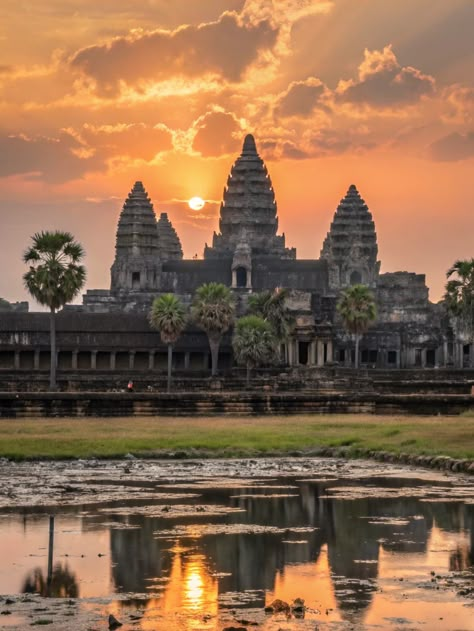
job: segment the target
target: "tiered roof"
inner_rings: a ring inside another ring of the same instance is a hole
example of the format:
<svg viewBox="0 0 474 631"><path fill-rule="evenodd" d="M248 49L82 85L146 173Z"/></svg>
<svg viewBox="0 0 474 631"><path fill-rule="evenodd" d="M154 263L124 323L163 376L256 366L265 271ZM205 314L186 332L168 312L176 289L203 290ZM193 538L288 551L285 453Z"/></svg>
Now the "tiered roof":
<svg viewBox="0 0 474 631"><path fill-rule="evenodd" d="M132 256L159 256L159 240L155 215L152 204L141 182L136 181L123 206L118 224L116 244L116 258Z"/></svg>
<svg viewBox="0 0 474 631"><path fill-rule="evenodd" d="M173 260L181 260L183 257L183 253L181 243L176 231L169 219L167 213L161 213L159 221L157 223L157 227L159 239L159 255L162 261Z"/></svg>
<svg viewBox="0 0 474 631"><path fill-rule="evenodd" d="M355 185L351 185L346 195L341 201L336 211L322 248L321 257L326 259L330 256L335 260L345 260L351 257L351 250L353 255L354 249L358 247L358 255L367 259L370 264L375 264L377 260L378 248L374 221L365 202L361 197Z"/></svg>
<svg viewBox="0 0 474 631"><path fill-rule="evenodd" d="M254 254L277 256L285 258L295 258L294 250L285 249L285 237L277 235L278 226L277 209L273 187L265 164L258 154L253 136L249 134L244 140L242 152L232 167L223 196L223 200L220 209L220 234L214 234L212 248L206 248L205 255L207 259L222 256L232 256L239 242L245 237Z"/></svg>

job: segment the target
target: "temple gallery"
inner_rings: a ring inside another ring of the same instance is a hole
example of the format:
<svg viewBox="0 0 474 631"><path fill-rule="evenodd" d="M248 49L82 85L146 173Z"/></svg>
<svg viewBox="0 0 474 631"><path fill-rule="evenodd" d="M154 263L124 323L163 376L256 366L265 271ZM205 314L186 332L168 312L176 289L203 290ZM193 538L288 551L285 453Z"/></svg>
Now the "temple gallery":
<svg viewBox="0 0 474 631"><path fill-rule="evenodd" d="M131 373L166 369L166 348L147 320L153 299L163 293L173 292L187 305L200 285L214 281L230 287L235 294L237 315L245 314L248 297L253 292L285 288L289 291L287 305L296 320L293 333L282 349L282 363L288 366L351 366L354 360L354 341L344 328L335 309L341 290L355 284L366 284L373 292L377 306L377 318L360 343L360 365L369 368L474 368L474 345L456 336L443 305L430 303L424 275L402 271L380 273L376 228L373 217L355 185L351 185L337 207L317 259L299 259L295 248L287 247L284 234L279 234L277 204L271 180L252 135L246 135L241 153L233 164L224 190L219 219L219 232L213 234L211 246L206 244L202 259L184 260L180 239L165 212L158 219L142 182L136 182L124 203L117 227L115 258L112 264L110 289L87 290L81 306L67 306L57 317L57 359L59 371L126 371ZM0 369L32 373L48 370L50 360L48 314L26 312L20 309L2 313L0 320ZM175 370L202 371L209 368L210 354L206 335L191 324L177 342L174 353ZM220 370L228 370L234 365L229 334L224 338L219 359Z"/></svg>

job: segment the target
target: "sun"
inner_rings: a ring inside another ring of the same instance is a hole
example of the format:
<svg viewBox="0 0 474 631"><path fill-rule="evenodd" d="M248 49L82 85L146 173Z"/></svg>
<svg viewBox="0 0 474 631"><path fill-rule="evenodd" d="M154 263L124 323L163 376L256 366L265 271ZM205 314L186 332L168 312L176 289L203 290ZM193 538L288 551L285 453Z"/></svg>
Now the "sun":
<svg viewBox="0 0 474 631"><path fill-rule="evenodd" d="M196 211L200 210L204 207L205 203L205 202L202 198L198 197L192 197L188 202L189 207L193 210Z"/></svg>

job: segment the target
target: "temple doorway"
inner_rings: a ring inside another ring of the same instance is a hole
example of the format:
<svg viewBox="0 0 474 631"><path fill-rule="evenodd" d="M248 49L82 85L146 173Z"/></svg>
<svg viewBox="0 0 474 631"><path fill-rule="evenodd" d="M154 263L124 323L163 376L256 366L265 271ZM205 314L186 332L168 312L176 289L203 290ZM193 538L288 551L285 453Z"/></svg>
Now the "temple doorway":
<svg viewBox="0 0 474 631"><path fill-rule="evenodd" d="M298 352L299 364L302 365L306 365L308 364L309 354L309 343L307 342L301 342L301 340L298 344Z"/></svg>
<svg viewBox="0 0 474 631"><path fill-rule="evenodd" d="M242 288L246 288L247 286L247 271L246 269L242 267L238 267L236 270L236 286Z"/></svg>

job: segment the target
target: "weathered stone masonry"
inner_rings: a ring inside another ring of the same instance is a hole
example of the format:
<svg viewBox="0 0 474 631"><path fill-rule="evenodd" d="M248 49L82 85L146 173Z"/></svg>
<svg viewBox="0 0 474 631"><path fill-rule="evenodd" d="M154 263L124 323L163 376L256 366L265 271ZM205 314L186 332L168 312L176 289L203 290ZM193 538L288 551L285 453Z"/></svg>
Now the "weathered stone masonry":
<svg viewBox="0 0 474 631"><path fill-rule="evenodd" d="M219 233L214 233L211 246L206 245L202 260L184 260L179 238L165 212L157 221L152 204L141 182L136 182L124 204L118 223L115 259L111 268L111 289L90 290L85 294L82 307L68 307L58 319L58 367L60 372L159 372L166 367L166 351L157 333L151 330L146 317L154 297L165 292L177 293L187 305L198 286L211 281L221 282L233 289L237 300L239 314L244 313L249 293L282 287L290 289L289 305L297 324L294 334L283 349L284 363L290 366L350 366L354 359L354 344L341 325L335 308L340 290L352 284L365 283L373 290L378 305L378 319L363 338L360 349L360 363L367 368L474 368L474 345L457 340L442 306L430 303L424 275L400 271L381 274L375 225L372 215L355 186L351 185L337 208L322 247L319 259L297 260L295 249L286 247L284 235L278 234L278 218L275 194L266 166L258 154L254 138L249 134L228 178L220 210ZM4 312L0 319L0 371L40 372L48 369L50 358L47 314ZM191 372L208 370L209 352L205 334L190 327L176 345L175 369ZM233 363L228 335L222 347L221 368L228 369Z"/></svg>

